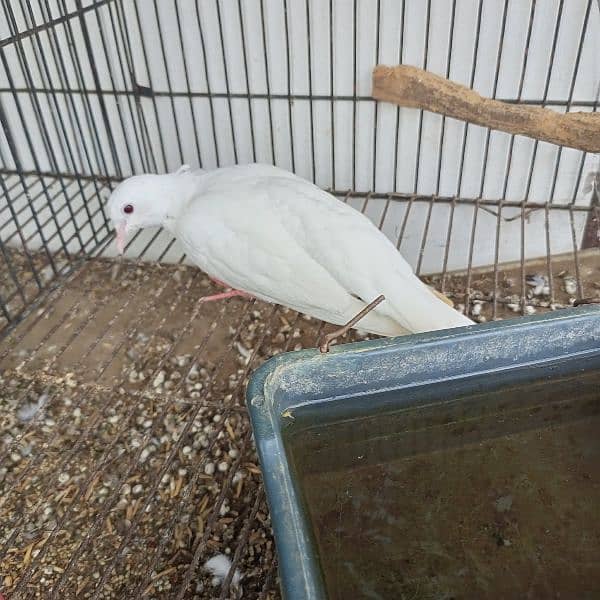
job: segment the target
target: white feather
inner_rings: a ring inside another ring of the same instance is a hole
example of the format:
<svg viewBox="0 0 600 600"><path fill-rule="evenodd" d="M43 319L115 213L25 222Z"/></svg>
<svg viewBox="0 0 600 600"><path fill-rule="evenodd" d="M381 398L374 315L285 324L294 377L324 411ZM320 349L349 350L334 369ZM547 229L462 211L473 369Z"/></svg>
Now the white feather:
<svg viewBox="0 0 600 600"><path fill-rule="evenodd" d="M204 563L204 569L210 572L213 577L213 584L217 585L223 582L229 572L232 564L229 558L223 554L217 554ZM236 587L238 587L241 579L241 576L238 570L236 569L232 578L232 584Z"/></svg>
<svg viewBox="0 0 600 600"><path fill-rule="evenodd" d="M121 218L118 207L128 200L127 187L138 196L144 187L143 177L148 177L145 194L154 198L146 210L153 217L144 223L143 214L137 216L136 226L163 224L180 240L189 256L212 277L266 301L277 303L335 324L344 324L378 295L385 294L386 300L359 322L361 329L387 336L469 325L473 322L436 297L413 273L411 268L388 239L361 213L314 185L288 172L269 165L253 164L192 173L135 177L136 181L113 194L111 213L114 219ZM160 223L154 223L159 201L165 205ZM157 190L163 195L156 199Z"/></svg>

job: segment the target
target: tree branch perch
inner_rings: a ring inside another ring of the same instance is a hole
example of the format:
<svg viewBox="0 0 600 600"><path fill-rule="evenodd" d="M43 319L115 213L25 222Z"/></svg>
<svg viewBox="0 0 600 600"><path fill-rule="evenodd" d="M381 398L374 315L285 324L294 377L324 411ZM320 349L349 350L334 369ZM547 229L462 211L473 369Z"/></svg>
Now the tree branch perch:
<svg viewBox="0 0 600 600"><path fill-rule="evenodd" d="M373 72L373 97L378 100L390 102L401 106L419 108L493 129L524 136L593 153L600 153L600 113L573 112L562 114L549 109L508 103L484 97L467 87L453 82L437 75L409 65L401 65L393 67L378 65Z"/></svg>

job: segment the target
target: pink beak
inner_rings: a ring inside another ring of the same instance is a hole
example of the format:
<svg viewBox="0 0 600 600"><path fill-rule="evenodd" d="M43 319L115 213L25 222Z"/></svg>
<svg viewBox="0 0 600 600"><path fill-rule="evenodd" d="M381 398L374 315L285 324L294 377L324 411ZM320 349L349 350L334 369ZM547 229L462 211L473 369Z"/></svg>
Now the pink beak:
<svg viewBox="0 0 600 600"><path fill-rule="evenodd" d="M123 254L125 249L126 241L126 221L121 221L116 224L116 244L119 254Z"/></svg>

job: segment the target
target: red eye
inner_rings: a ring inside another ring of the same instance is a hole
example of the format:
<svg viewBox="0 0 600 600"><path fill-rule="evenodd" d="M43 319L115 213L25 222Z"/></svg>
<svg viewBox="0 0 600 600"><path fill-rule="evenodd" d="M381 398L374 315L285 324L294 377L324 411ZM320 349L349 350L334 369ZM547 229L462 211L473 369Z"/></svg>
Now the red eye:
<svg viewBox="0 0 600 600"><path fill-rule="evenodd" d="M129 214L133 213L134 209L133 205L129 204L128 204L123 207L123 209L124 213Z"/></svg>

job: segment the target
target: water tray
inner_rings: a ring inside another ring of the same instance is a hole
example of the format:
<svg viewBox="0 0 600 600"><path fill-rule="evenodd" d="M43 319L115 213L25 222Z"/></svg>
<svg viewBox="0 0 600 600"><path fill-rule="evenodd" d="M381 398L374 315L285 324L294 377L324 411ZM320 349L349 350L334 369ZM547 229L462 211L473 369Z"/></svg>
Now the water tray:
<svg viewBox="0 0 600 600"><path fill-rule="evenodd" d="M287 599L348 598L399 598L600 597L600 521L597 517L600 499L600 306L587 306L558 313L443 332L334 347L327 356L309 350L277 356L256 371L248 389L248 403L265 481L279 556L282 591Z"/></svg>

